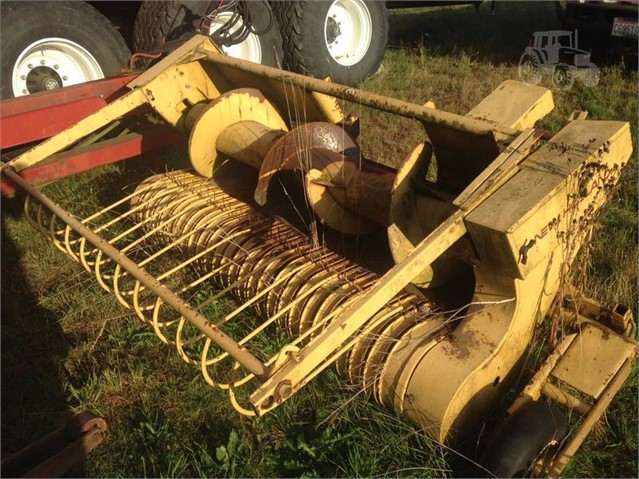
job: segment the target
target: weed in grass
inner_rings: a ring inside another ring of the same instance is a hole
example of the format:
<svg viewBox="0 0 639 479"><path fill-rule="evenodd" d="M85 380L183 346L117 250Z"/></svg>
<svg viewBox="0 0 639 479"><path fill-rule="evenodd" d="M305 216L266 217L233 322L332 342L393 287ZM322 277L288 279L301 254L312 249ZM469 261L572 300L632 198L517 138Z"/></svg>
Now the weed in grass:
<svg viewBox="0 0 639 479"><path fill-rule="evenodd" d="M79 387L77 388L70 384L68 385L69 393L73 399L77 402L77 406L74 409L78 412L85 410L97 411L95 412L100 415L99 405L103 396L102 384L96 372L92 372L87 382Z"/></svg>

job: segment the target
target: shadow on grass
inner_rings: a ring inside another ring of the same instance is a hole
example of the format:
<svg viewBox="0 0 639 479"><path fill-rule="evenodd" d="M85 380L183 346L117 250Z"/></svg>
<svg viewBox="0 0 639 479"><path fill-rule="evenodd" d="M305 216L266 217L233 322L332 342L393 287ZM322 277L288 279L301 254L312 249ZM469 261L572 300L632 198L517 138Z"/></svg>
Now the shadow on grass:
<svg viewBox="0 0 639 479"><path fill-rule="evenodd" d="M35 283L34 275L28 271L30 263L22 244L30 244L13 235L20 234L41 234L30 228L12 230L7 223L24 217L23 207L24 195L19 195L14 198L2 200L2 276L1 280L2 294L1 312L2 382L2 460L37 441L67 422L73 415L65 384L70 380L79 387L87 380L76 373L73 377L65 378L65 363L78 340L74 335L65 335L60 320L59 313L42 306L39 298L44 291L56 292L65 278L60 277L64 272L54 271L41 283ZM105 205L119 198L136 183L153 173L146 162L133 160L111 174L97 177L95 185L99 201ZM86 473L85 461L79 461L65 474L70 477L84 477ZM15 477L27 471L2 469L2 476ZM59 262L71 261L59 252L53 252L59 255ZM108 180L113 180L108 186L101 183Z"/></svg>
<svg viewBox="0 0 639 479"><path fill-rule="evenodd" d="M38 294L28 280L24 267L23 254L7 232L6 218L22 215L22 197L9 200L2 199L2 301L1 306L2 328L1 340L2 356L2 459L40 439L73 417L67 402L61 374L60 361L67 357L70 347L58 319L49 311L38 304ZM27 471L2 469L2 476L11 477ZM84 477L84 466L78 463L72 472L79 477ZM36 286L46 288L46 284Z"/></svg>

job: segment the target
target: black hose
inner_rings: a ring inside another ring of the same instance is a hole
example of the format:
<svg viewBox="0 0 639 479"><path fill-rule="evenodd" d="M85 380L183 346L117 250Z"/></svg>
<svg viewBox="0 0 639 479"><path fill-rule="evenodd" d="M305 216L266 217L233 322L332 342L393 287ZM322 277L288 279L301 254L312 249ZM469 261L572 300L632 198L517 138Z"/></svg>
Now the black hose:
<svg viewBox="0 0 639 479"><path fill-rule="evenodd" d="M268 32L273 27L273 14L271 9L266 0L249 1L241 0L226 0L219 3L214 9L208 8L202 20L200 31L204 32L206 28L207 19L209 25L212 20L221 13L225 13L232 12L231 17L221 26L213 32L208 34L216 44L227 47L233 45L241 43L251 34L262 35ZM267 18L266 26L260 29L255 26L256 21L260 22L263 18Z"/></svg>

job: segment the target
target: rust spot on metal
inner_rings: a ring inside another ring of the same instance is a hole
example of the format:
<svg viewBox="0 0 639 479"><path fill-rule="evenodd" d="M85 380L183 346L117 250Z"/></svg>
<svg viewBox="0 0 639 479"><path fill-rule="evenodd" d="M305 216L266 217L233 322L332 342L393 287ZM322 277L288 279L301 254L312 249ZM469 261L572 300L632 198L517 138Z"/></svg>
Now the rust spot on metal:
<svg viewBox="0 0 639 479"><path fill-rule="evenodd" d="M345 158L349 156L359 156L359 148L343 129L336 125L323 122L311 122L300 126L292 130L279 139L270 150L264 160L260 169L258 185L255 192L255 200L262 205L266 203L270 182L279 171L298 169L306 172L312 168L321 169L336 159L334 155L326 155L326 152L338 153Z"/></svg>
<svg viewBox="0 0 639 479"><path fill-rule="evenodd" d="M472 351L476 351L485 347L493 348L496 346L491 340L490 342L485 334L470 330L459 332L453 332L452 336L450 340L450 345L448 349L450 357L463 360L468 359Z"/></svg>

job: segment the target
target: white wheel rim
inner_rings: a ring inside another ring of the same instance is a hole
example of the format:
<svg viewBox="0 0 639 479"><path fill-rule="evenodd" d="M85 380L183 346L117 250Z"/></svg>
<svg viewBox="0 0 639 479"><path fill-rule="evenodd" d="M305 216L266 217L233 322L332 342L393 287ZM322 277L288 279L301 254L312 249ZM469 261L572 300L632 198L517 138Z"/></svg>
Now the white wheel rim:
<svg viewBox="0 0 639 479"><path fill-rule="evenodd" d="M355 65L363 59L369 49L372 38L372 22L369 10L363 0L336 0L330 6L325 20L324 35L326 46L332 58L339 64L345 66Z"/></svg>
<svg viewBox="0 0 639 479"><path fill-rule="evenodd" d="M14 96L22 96L40 91L50 90L104 78L104 74L97 60L84 48L71 40L51 37L39 40L26 47L18 57L12 72L12 85Z"/></svg>
<svg viewBox="0 0 639 479"><path fill-rule="evenodd" d="M262 58L261 46L259 37L253 33L249 33L246 39L241 43L229 46L220 46L221 50L227 55L233 57L250 61L261 64ZM233 15L231 12L221 12L213 19L210 26L207 34L210 35L224 25ZM240 21L229 30L231 34L236 32L242 26Z"/></svg>

